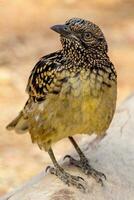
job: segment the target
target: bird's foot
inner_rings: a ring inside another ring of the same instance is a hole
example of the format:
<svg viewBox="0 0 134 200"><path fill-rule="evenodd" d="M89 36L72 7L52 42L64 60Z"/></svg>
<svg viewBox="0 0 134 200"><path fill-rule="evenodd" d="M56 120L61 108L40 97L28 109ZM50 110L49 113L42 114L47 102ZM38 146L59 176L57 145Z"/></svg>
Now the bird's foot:
<svg viewBox="0 0 134 200"><path fill-rule="evenodd" d="M77 167L82 168L80 169L84 172L83 173L89 176L92 176L96 181L97 182L101 184L103 187L103 179L107 180L106 179L106 178L105 174L102 173L96 170L91 167L88 160L85 156L81 157L81 159L79 160L74 159L74 158L69 155L67 155L64 157L64 159L68 158L70 162L70 164L71 164Z"/></svg>
<svg viewBox="0 0 134 200"><path fill-rule="evenodd" d="M83 192L86 192L87 188L87 184L83 178L79 176L74 176L64 171L64 169L60 167L55 168L55 167L48 166L46 169L46 171L50 171L48 172L55 175L66 184L69 186L73 185L74 186L79 189Z"/></svg>

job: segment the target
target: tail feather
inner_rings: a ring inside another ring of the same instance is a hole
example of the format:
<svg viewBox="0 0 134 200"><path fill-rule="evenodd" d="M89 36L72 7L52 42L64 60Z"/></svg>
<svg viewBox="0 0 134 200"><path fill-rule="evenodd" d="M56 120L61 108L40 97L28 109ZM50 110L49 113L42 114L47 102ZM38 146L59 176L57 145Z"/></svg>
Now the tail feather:
<svg viewBox="0 0 134 200"><path fill-rule="evenodd" d="M14 130L18 133L24 133L28 131L28 124L27 119L24 118L23 113L24 112L20 112L18 116L6 126L7 130Z"/></svg>

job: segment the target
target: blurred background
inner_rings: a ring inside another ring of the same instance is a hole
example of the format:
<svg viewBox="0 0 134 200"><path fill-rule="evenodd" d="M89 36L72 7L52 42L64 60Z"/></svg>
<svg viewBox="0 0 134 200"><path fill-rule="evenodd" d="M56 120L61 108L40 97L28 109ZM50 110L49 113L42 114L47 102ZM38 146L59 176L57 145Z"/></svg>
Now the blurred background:
<svg viewBox="0 0 134 200"><path fill-rule="evenodd" d="M14 118L23 106L27 98L27 94L25 93L25 89L30 72L40 57L61 48L58 35L50 30L50 26L58 23L62 23L68 19L74 17L79 17L91 20L100 26L104 32L109 45L109 54L112 61L115 65L118 73L118 104L134 90L134 0L48 0L0 0L0 114L0 181L0 196L18 186L45 168L45 167L50 161L46 153L40 151L37 145L32 145L29 134L17 135L13 132L9 132L5 130L6 124ZM66 139L57 143L54 148L57 159L61 158L70 150L71 146Z"/></svg>

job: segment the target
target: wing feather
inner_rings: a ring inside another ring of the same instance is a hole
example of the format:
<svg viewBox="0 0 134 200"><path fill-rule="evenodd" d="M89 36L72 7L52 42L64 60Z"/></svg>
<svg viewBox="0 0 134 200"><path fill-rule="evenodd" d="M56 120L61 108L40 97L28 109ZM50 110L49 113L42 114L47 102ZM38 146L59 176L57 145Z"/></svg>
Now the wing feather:
<svg viewBox="0 0 134 200"><path fill-rule="evenodd" d="M28 83L26 90L31 98L32 96L35 101L40 101L44 100L48 92L49 93L53 93L57 94L60 91L62 83L63 82L68 79L64 78L66 77L60 77L61 73L60 73L63 69L64 61L63 52L61 51L57 51L57 52L50 54L41 58L37 63L33 69L29 78ZM59 78L58 76L59 74Z"/></svg>

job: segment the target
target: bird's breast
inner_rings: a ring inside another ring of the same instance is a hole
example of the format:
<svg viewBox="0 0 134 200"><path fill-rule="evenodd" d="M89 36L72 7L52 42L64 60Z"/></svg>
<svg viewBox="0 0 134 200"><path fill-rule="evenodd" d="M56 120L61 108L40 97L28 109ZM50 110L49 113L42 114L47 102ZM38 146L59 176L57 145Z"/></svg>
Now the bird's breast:
<svg viewBox="0 0 134 200"><path fill-rule="evenodd" d="M43 146L46 150L53 143L63 138L76 134L83 134L81 133L91 134L94 132L97 134L103 134L108 127L112 119L115 108L116 96L116 82L108 80L108 76L106 76L104 81L104 76L98 75L89 71L83 70L79 75L70 77L67 82L64 83L61 90L59 94L56 95L52 94L48 94L45 101L40 104L36 104L34 111L30 115L29 120L30 128L30 132L34 143L36 141L41 147ZM103 83L105 80L106 84Z"/></svg>

